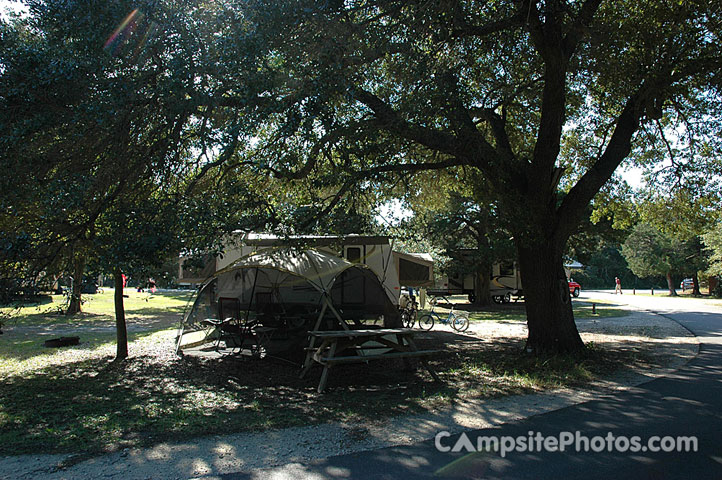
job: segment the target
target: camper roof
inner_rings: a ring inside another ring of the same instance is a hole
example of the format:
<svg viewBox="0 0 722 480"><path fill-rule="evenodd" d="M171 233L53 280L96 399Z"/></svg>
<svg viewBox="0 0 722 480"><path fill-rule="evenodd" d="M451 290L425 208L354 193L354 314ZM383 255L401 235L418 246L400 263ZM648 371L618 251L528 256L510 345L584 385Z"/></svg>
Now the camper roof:
<svg viewBox="0 0 722 480"><path fill-rule="evenodd" d="M408 257L410 257L417 260L422 260L433 264L434 263L434 259L433 258L430 254L426 253L408 253L394 252L398 255L402 255Z"/></svg>
<svg viewBox="0 0 722 480"><path fill-rule="evenodd" d="M241 236L241 241L247 245L262 246L281 246L295 243L304 244L315 247L331 245L341 243L345 245L372 245L389 244L389 236L360 235L355 234L343 235L326 235L328 236L310 235L280 236L271 234L253 233L247 233L240 231L235 231L234 234Z"/></svg>

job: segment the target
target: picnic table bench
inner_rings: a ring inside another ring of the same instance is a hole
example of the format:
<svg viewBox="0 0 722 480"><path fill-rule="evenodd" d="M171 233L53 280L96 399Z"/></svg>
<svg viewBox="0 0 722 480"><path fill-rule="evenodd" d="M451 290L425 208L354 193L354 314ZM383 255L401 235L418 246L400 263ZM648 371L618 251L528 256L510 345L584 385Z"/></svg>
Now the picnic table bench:
<svg viewBox="0 0 722 480"><path fill-rule="evenodd" d="M425 357L439 353L439 350L419 350L413 339L414 331L408 328L386 329L337 330L321 331L315 330L309 332L310 343L306 350L306 356L300 377L303 378L316 362L324 367L317 391L321 394L325 389L330 368L337 364L360 363L373 360L399 358L405 359L412 358L418 358L434 380L440 381L438 376L426 361Z"/></svg>

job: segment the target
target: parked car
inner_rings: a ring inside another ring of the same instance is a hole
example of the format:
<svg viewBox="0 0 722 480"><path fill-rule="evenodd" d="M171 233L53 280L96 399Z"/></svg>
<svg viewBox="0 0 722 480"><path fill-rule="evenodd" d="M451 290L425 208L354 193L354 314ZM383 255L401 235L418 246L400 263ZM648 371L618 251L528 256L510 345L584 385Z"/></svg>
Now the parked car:
<svg viewBox="0 0 722 480"><path fill-rule="evenodd" d="M571 280L567 283L569 283L570 294L574 297L579 297L581 291L581 287L580 284L572 280Z"/></svg>
<svg viewBox="0 0 722 480"><path fill-rule="evenodd" d="M687 278L683 279L680 285L680 287L683 291L686 290L692 290L694 287L694 280L691 278Z"/></svg>

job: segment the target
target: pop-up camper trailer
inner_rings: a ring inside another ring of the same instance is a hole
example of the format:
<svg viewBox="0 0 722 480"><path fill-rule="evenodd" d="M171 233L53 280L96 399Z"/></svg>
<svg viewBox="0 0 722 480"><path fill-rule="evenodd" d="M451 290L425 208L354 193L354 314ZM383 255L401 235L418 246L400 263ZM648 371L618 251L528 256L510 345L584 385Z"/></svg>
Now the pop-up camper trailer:
<svg viewBox="0 0 722 480"><path fill-rule="evenodd" d="M354 235L338 236L303 236L281 237L267 234L237 233L224 242L226 246L222 255L193 259L181 258L177 283L198 285L202 284L216 273L241 258L252 254L279 248L291 247L299 249L311 248L334 255L356 264L364 265L373 271L381 281L388 297L394 305L398 305L401 286L411 286L416 287L433 285L433 261L430 256L421 254L404 254L392 251L390 240L387 236Z"/></svg>
<svg viewBox="0 0 722 480"><path fill-rule="evenodd" d="M309 329L335 329L370 318L383 318L384 326L395 326L399 311L390 300L380 280L374 272L365 265L353 263L321 250L269 249L237 259L211 276L201 288L192 307L183 319L177 341L177 351L213 342L224 321L243 326L248 325L259 326L271 330L276 329L293 330L300 334Z"/></svg>

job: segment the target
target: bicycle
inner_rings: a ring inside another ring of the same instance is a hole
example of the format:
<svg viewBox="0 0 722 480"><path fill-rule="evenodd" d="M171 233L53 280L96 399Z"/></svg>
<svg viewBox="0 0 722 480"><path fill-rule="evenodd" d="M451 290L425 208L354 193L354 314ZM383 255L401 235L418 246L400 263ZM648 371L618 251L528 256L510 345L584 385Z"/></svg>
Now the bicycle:
<svg viewBox="0 0 722 480"><path fill-rule="evenodd" d="M413 295L407 302L405 307L399 308L400 312L400 316L401 322L403 327L408 328L412 328L417 320L418 304Z"/></svg>
<svg viewBox="0 0 722 480"><path fill-rule="evenodd" d="M469 320L467 314L454 312L454 306L444 297L442 297L451 308L446 318L442 318L434 309L438 301L436 297L430 301L431 307L430 312L420 317L418 321L420 328L427 331L432 329L435 322L446 324L450 324L453 329L458 332L463 332L467 330L469 326Z"/></svg>

